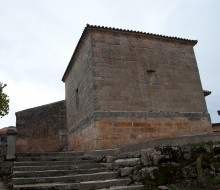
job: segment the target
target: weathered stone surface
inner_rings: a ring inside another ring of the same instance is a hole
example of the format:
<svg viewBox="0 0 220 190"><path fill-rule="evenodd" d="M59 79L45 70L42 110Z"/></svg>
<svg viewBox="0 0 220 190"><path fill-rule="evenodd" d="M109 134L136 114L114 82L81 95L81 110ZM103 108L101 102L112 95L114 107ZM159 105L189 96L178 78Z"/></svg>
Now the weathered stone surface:
<svg viewBox="0 0 220 190"><path fill-rule="evenodd" d="M211 127L210 118L206 106L193 47L197 43L196 41L150 35L147 34L87 26L79 42L62 79L65 83L65 102L52 104L41 107L35 108L17 113L17 126L19 133L17 141L17 151L59 151L67 149L70 150L81 150L85 151L101 149L111 149L137 143L160 139L184 136L206 134L211 132ZM134 158L140 156L132 155L125 156L120 158ZM68 135L66 140L66 136L65 121L67 121Z"/></svg>
<svg viewBox="0 0 220 190"><path fill-rule="evenodd" d="M142 152L151 154L159 150L168 158L173 158L176 154L179 159L175 162L171 162L170 159L158 160L156 167L152 161L152 165L146 167L139 161L143 158L138 158L116 159L115 162L114 167L109 167L107 166L113 163L94 163L94 160L87 161L86 159L93 159L89 155L81 157L83 152L50 153L46 153L43 157L43 153L23 153L23 155L30 156L35 155L39 157L45 167L40 167L42 171L33 172L33 169L39 169L39 160L35 158L35 161L31 163L27 160L22 160L27 162L15 163L14 165L18 172L13 175L15 177L30 177L30 180L35 180L35 178L42 178L42 176L59 176L61 171L55 171L54 168L58 170L58 166L52 166L51 161L47 162L52 158L45 159L44 157L51 155L55 158L58 155L68 157L68 154L75 154L76 159L83 159L79 161L72 159L64 161L62 157L60 161L55 161L57 165L65 163L64 169L69 164L73 164L70 170L62 171L62 182L74 176L76 177L76 181L78 181L95 178L96 179L100 178L104 179L110 176L116 177L116 176L129 178L129 184L143 184L150 189L162 189L168 187L171 189L179 189L188 190L197 189L198 184L202 183L206 187L216 187L213 189L219 189L219 185L218 183L220 170L219 167L219 154L206 148L208 145L212 149L216 147L214 142L208 142L206 143L193 144L187 145L166 147L168 146L157 147L153 151L153 148L146 150L147 149L140 151ZM183 153L188 151L194 153L189 159L185 159ZM99 173L96 175L79 175L75 176L79 171L81 174L88 173ZM81 188L84 186L78 186L74 183L76 189ZM105 172L107 168L114 171L112 172ZM52 177L55 182L60 177ZM30 170L23 173L20 172L25 169ZM45 171L45 169L50 169L54 169L51 171ZM114 159L118 157L118 155L114 155ZM106 157L103 161L107 161ZM100 172L104 172L103 176ZM30 164L33 166L30 169ZM78 162L79 166L76 166ZM84 183L90 183L89 181ZM63 186L59 188L65 188Z"/></svg>
<svg viewBox="0 0 220 190"><path fill-rule="evenodd" d="M2 157L6 156L6 148L4 144L0 141L0 157Z"/></svg>
<svg viewBox="0 0 220 190"><path fill-rule="evenodd" d="M12 169L13 165L13 161L3 161L5 162L0 162L0 176L9 175L11 174Z"/></svg>
<svg viewBox="0 0 220 190"><path fill-rule="evenodd" d="M8 190L8 189L0 180L0 189L3 190Z"/></svg>
<svg viewBox="0 0 220 190"><path fill-rule="evenodd" d="M190 146L183 146L182 149L182 156L184 160L190 160L192 155L191 156L191 151L189 147Z"/></svg>
<svg viewBox="0 0 220 190"><path fill-rule="evenodd" d="M7 134L7 153L6 158L7 160L11 160L15 159L15 155L16 143L17 129L16 131L15 127L8 127Z"/></svg>
<svg viewBox="0 0 220 190"><path fill-rule="evenodd" d="M118 159L133 158L139 158L141 155L140 151L133 151L135 152L131 152L119 153L116 158Z"/></svg>
<svg viewBox="0 0 220 190"><path fill-rule="evenodd" d="M65 101L60 101L54 103L33 108L21 111L16 113L16 126L18 133L16 143L16 152L40 152L57 151L61 151L66 149L66 109L66 105Z"/></svg>
<svg viewBox="0 0 220 190"><path fill-rule="evenodd" d="M65 84L67 112L68 140L69 150L86 150L105 149L121 147L126 145L149 141L155 139L159 139L193 135L206 134L211 132L211 127L210 118L206 106L194 52L193 48L196 43L195 41L187 41L161 37L150 37L146 35L129 32L123 32L104 28L100 29L88 26L80 41L63 77Z"/></svg>
<svg viewBox="0 0 220 190"><path fill-rule="evenodd" d="M106 162L108 163L112 163L114 160L114 156L106 156Z"/></svg>
<svg viewBox="0 0 220 190"><path fill-rule="evenodd" d="M165 146L161 149L158 150L161 151L161 155L162 155L160 159L161 162L177 162L181 159L182 159L183 156L181 155L183 154L182 149L178 146Z"/></svg>
<svg viewBox="0 0 220 190"><path fill-rule="evenodd" d="M114 161L116 162L114 162L116 166L120 167L124 167L129 166L127 167L131 166L135 166L140 164L140 158L131 158L127 159L119 159Z"/></svg>
<svg viewBox="0 0 220 190"><path fill-rule="evenodd" d="M158 190L171 190L169 187L165 186L158 186Z"/></svg>
<svg viewBox="0 0 220 190"><path fill-rule="evenodd" d="M100 155L91 155L93 156L89 156L95 161L98 162L102 162L104 160L104 156Z"/></svg>
<svg viewBox="0 0 220 190"><path fill-rule="evenodd" d="M97 189L98 190L144 190L144 186L142 185L137 185L139 184L135 185L123 186L114 186L109 188Z"/></svg>
<svg viewBox="0 0 220 190"><path fill-rule="evenodd" d="M121 169L120 170L120 174L122 177L130 175L134 169L134 167L125 167Z"/></svg>
<svg viewBox="0 0 220 190"><path fill-rule="evenodd" d="M141 150L141 160L144 166L147 166L158 165L158 162L162 156L160 151L158 151L152 148L148 148L148 149Z"/></svg>
<svg viewBox="0 0 220 190"><path fill-rule="evenodd" d="M113 163L103 163L103 164L107 169L112 170L113 168Z"/></svg>
<svg viewBox="0 0 220 190"><path fill-rule="evenodd" d="M183 177L188 178L196 178L197 177L196 168L191 166L187 166L183 168L182 167Z"/></svg>
<svg viewBox="0 0 220 190"><path fill-rule="evenodd" d="M148 180L150 181L155 180L155 171L159 170L158 169L158 167L147 167L143 168L140 170L138 175L139 175L142 181L144 180Z"/></svg>

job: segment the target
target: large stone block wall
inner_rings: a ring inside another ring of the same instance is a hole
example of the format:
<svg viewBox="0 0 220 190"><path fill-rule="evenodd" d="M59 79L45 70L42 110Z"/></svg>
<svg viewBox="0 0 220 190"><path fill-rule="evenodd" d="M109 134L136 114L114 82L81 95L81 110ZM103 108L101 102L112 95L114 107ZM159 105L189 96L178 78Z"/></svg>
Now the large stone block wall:
<svg viewBox="0 0 220 190"><path fill-rule="evenodd" d="M75 58L70 62L74 62L67 75L64 80L65 82L65 89L67 117L68 135L69 141L68 139L68 144L71 146L72 143L70 139L72 139L72 134L77 126L80 125L81 121L85 118L89 117L92 113L94 109L94 105L93 76L91 60L92 55L91 52L91 39L90 35L87 35L86 38L80 46L81 50L75 54Z"/></svg>
<svg viewBox="0 0 220 190"><path fill-rule="evenodd" d="M16 123L17 131L16 152L46 152L61 151L66 149L66 108L65 101L61 101L41 106L21 111L16 113Z"/></svg>
<svg viewBox="0 0 220 190"><path fill-rule="evenodd" d="M117 31L113 32L99 30L97 33L95 29L92 33L92 57L94 68L94 87L96 100L95 105L95 110L130 111L144 111L148 110L188 112L207 112L204 96L193 48L196 42L189 42L178 40L173 40L143 35L133 34Z"/></svg>
<svg viewBox="0 0 220 190"><path fill-rule="evenodd" d="M68 150L88 150L112 148L123 146L127 144L137 143L156 139L192 135L196 135L211 132L211 125L209 116L207 109L193 47L195 45L195 41L182 40L157 37L118 31L90 28L83 35L71 60L63 79L66 87L67 116L68 136ZM100 113L98 120L95 116ZM113 116L116 112L120 116Z"/></svg>
<svg viewBox="0 0 220 190"><path fill-rule="evenodd" d="M170 138L174 138L182 136L186 136L208 134L212 132L210 124L210 119L209 114L205 113L188 113L166 112L108 112L110 111L102 112L97 111L88 119L84 121L82 125L76 128L72 137L69 142L74 150L83 150L87 151L97 149L109 149L121 147L123 146L151 141L157 139Z"/></svg>

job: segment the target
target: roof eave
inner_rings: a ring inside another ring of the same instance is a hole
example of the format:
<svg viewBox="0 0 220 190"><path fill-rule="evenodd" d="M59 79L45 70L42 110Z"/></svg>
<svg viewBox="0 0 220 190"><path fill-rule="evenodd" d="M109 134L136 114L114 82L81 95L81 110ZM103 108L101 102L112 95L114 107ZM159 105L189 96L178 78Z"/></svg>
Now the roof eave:
<svg viewBox="0 0 220 190"><path fill-rule="evenodd" d="M87 33L88 29L92 29L105 30L109 31L122 32L138 34L147 36L152 37L166 39L174 40L183 42L184 41L190 43L194 46L196 45L198 41L196 40L192 40L181 38L168 36L155 34L151 33L141 32L140 31L126 30L117 28L107 27L99 26L95 25L91 25L87 24L83 31L83 32L77 44L72 56L66 69L62 78L62 81L65 82L65 79L69 71L72 66L71 62L74 60L76 54L81 43L84 38L85 34Z"/></svg>

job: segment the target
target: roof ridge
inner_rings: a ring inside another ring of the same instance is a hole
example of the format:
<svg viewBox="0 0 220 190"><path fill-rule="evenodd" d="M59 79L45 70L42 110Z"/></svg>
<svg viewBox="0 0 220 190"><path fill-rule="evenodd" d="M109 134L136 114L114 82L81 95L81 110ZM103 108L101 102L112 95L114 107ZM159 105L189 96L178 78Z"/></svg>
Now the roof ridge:
<svg viewBox="0 0 220 190"><path fill-rule="evenodd" d="M194 40L183 38L178 37L174 36L170 36L159 34L152 33L140 31L134 30L125 29L113 27L102 26L98 25L94 25L86 24L86 26L84 30L86 30L88 28L104 29L119 31L128 32L139 34L143 34L152 36L161 37L167 38L180 40L193 42L197 43L199 41L195 40Z"/></svg>

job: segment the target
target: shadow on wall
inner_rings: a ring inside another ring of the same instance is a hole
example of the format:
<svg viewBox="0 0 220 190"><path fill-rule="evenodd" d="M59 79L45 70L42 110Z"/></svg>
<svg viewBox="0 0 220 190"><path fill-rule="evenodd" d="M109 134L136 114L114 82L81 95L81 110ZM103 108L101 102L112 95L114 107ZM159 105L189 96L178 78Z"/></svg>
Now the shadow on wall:
<svg viewBox="0 0 220 190"><path fill-rule="evenodd" d="M220 132L220 123L214 123L212 124L213 130L213 132ZM217 111L217 112L220 117L220 110Z"/></svg>

